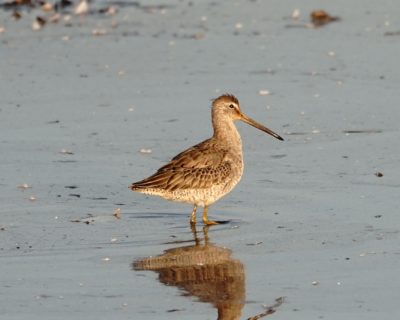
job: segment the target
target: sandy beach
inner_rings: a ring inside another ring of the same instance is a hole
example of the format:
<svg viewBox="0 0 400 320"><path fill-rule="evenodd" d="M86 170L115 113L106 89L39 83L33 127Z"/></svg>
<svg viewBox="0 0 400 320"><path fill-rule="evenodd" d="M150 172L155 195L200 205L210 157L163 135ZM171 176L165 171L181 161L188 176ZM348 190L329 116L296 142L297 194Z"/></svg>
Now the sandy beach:
<svg viewBox="0 0 400 320"><path fill-rule="evenodd" d="M167 1L92 1L85 13L75 14L77 0L62 8L60 1L48 7L1 4L0 11L0 167L0 319L26 319L248 319L271 309L266 319L393 319L398 318L400 202L399 94L400 8L397 1L260 1L223 1L219 2ZM211 136L210 100L224 93L236 94L245 113L285 137L282 143L247 125L238 123L243 142L245 171L241 182L231 193L209 208L210 218L229 222L205 229L200 222L193 231L188 222L192 206L130 192L129 184L148 176L177 153ZM312 23L309 13L320 8L340 19L319 27Z"/></svg>

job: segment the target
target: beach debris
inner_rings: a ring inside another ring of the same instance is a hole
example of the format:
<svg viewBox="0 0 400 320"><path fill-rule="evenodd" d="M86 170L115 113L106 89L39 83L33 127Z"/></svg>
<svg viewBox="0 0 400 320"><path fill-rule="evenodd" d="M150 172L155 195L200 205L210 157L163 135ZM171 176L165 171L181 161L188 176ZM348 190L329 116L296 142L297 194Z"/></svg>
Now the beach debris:
<svg viewBox="0 0 400 320"><path fill-rule="evenodd" d="M33 187L29 185L30 184L24 183L22 184L17 186L17 188L24 190L31 188Z"/></svg>
<svg viewBox="0 0 400 320"><path fill-rule="evenodd" d="M56 2L55 1L54 7L55 11L58 11L63 9L72 5L74 3L70 0L61 0Z"/></svg>
<svg viewBox="0 0 400 320"><path fill-rule="evenodd" d="M314 286L316 286L320 284L320 282L318 281L312 281L312 283L310 283Z"/></svg>
<svg viewBox="0 0 400 320"><path fill-rule="evenodd" d="M285 297L280 297L276 299L274 304L269 306L267 305L263 305L263 307L265 310L265 311L255 316L247 318L247 320L257 320L272 314L276 312L277 311L276 309L283 304Z"/></svg>
<svg viewBox="0 0 400 320"><path fill-rule="evenodd" d="M89 11L89 4L87 0L82 0L75 6L74 10L74 14L77 15L84 15L88 13Z"/></svg>
<svg viewBox="0 0 400 320"><path fill-rule="evenodd" d="M183 311L186 309L181 309L173 308L175 309L170 309L165 312L170 313L176 312Z"/></svg>
<svg viewBox="0 0 400 320"><path fill-rule="evenodd" d="M97 36L102 36L107 34L107 30L105 29L95 28L97 29L93 29L92 31L92 35Z"/></svg>
<svg viewBox="0 0 400 320"><path fill-rule="evenodd" d="M381 172L375 172L375 176L378 177L382 177L385 175Z"/></svg>
<svg viewBox="0 0 400 320"><path fill-rule="evenodd" d="M96 222L97 223L114 223L116 218L120 219L120 209L116 209L112 215L109 213L104 214L96 215L89 213L84 217L80 218L76 218L69 221L73 222L78 223L92 224Z"/></svg>
<svg viewBox="0 0 400 320"><path fill-rule="evenodd" d="M266 96L271 94L272 93L268 90L264 90L266 89L262 90L259 90L259 95L262 96Z"/></svg>
<svg viewBox="0 0 400 320"><path fill-rule="evenodd" d="M263 241L258 241L260 242L248 243L245 245L249 246L254 246L259 245L263 243Z"/></svg>
<svg viewBox="0 0 400 320"><path fill-rule="evenodd" d="M239 35L241 30L242 30L244 26L243 23L239 22L237 23L236 23L234 27L235 29L233 33L235 35Z"/></svg>
<svg viewBox="0 0 400 320"><path fill-rule="evenodd" d="M334 16L332 16L325 11L323 10L315 10L310 13L310 18L311 22L314 27L320 27L332 22L341 20L340 19L340 17Z"/></svg>
<svg viewBox="0 0 400 320"><path fill-rule="evenodd" d="M42 29L42 27L46 24L46 20L43 18L39 16L38 15L32 24L32 28L34 31L38 31L38 30Z"/></svg>
<svg viewBox="0 0 400 320"><path fill-rule="evenodd" d="M46 122L46 124L56 124L60 123L60 120L53 120Z"/></svg>
<svg viewBox="0 0 400 320"><path fill-rule="evenodd" d="M373 251L369 251L371 252L364 252L359 254L360 257L364 257L368 255L376 255L377 253Z"/></svg>
<svg viewBox="0 0 400 320"><path fill-rule="evenodd" d="M291 18L295 20L299 19L300 15L300 10L296 8L297 9L294 9L292 13Z"/></svg>
<svg viewBox="0 0 400 320"><path fill-rule="evenodd" d="M80 194L70 193L69 196L72 197L80 198L82 196Z"/></svg>
<svg viewBox="0 0 400 320"><path fill-rule="evenodd" d="M238 30L243 28L243 24L239 22L235 24L235 29L237 29Z"/></svg>
<svg viewBox="0 0 400 320"><path fill-rule="evenodd" d="M115 15L118 11L117 7L113 5L111 5L105 8L99 9L98 13L105 14L107 16Z"/></svg>
<svg viewBox="0 0 400 320"><path fill-rule="evenodd" d="M0 4L0 6L6 9L10 9L15 8L20 6L24 6L33 7L33 5L32 0L15 0L13 1L5 1L5 2Z"/></svg>
<svg viewBox="0 0 400 320"><path fill-rule="evenodd" d="M68 185L63 188L74 189L78 188L79 187L75 185Z"/></svg>
<svg viewBox="0 0 400 320"><path fill-rule="evenodd" d="M343 130L342 132L346 134L351 134L368 133L380 133L383 131L379 129L362 129L360 130Z"/></svg>
<svg viewBox="0 0 400 320"><path fill-rule="evenodd" d="M117 219L121 219L121 210L122 209L118 208L114 210L113 216L117 218Z"/></svg>
<svg viewBox="0 0 400 320"><path fill-rule="evenodd" d="M63 148L59 153L65 155L72 155L75 154L71 151Z"/></svg>
<svg viewBox="0 0 400 320"><path fill-rule="evenodd" d="M149 149L143 148L139 150L140 153L145 154L151 154L152 153L152 149Z"/></svg>
<svg viewBox="0 0 400 320"><path fill-rule="evenodd" d="M89 224L95 222L94 216L91 214L87 214L87 218L75 219L69 221L76 223L82 223L80 222L87 224Z"/></svg>
<svg viewBox="0 0 400 320"><path fill-rule="evenodd" d="M334 56L337 54L333 51L328 51L327 55L328 53L328 57L329 56L333 57Z"/></svg>
<svg viewBox="0 0 400 320"><path fill-rule="evenodd" d="M52 23L56 23L59 22L60 18L61 20L61 15L58 13L57 13L53 14L53 15L49 17L48 21Z"/></svg>
<svg viewBox="0 0 400 320"><path fill-rule="evenodd" d="M15 19L13 20L17 20L21 19L22 15L19 11L18 12L17 10L13 12L11 16Z"/></svg>
<svg viewBox="0 0 400 320"><path fill-rule="evenodd" d="M53 11L53 4L49 3L50 2L46 2L41 5L41 9L45 12L48 12Z"/></svg>

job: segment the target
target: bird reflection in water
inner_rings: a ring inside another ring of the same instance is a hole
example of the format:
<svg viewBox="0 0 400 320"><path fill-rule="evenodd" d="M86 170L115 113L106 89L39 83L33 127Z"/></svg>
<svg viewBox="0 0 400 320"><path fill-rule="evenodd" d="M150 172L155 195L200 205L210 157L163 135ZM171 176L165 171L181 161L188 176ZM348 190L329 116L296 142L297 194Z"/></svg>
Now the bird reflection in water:
<svg viewBox="0 0 400 320"><path fill-rule="evenodd" d="M166 285L178 287L185 292L185 295L197 297L202 302L207 302L213 304L218 311L218 320L229 320L240 319L242 309L245 303L245 276L243 264L239 260L231 258L231 252L228 248L219 247L209 243L208 232L208 226L203 227L204 243L203 245L197 234L196 228L192 227L195 243L195 245L179 247L167 250L161 255L133 261L132 268L137 271L142 270L150 270L158 273L160 282Z"/></svg>

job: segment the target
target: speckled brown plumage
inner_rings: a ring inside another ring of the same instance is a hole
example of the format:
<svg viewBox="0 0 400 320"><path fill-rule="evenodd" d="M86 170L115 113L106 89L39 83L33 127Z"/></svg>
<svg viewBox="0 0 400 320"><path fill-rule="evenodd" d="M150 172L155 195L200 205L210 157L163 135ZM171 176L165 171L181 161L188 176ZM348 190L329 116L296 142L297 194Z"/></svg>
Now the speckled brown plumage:
<svg viewBox="0 0 400 320"><path fill-rule="evenodd" d="M259 124L242 113L237 99L234 95L225 94L214 100L212 104L212 118L214 133L212 137L180 153L150 177L132 184L130 188L134 191L152 195L157 195L169 200L187 202L194 205L191 217L191 223L195 223L197 206L204 206L203 219L204 224L215 224L215 222L207 220L207 207L232 190L239 181L243 172L243 159L241 138L234 124L235 120L241 120L273 136L278 139L283 140L280 136L269 129Z"/></svg>
<svg viewBox="0 0 400 320"><path fill-rule="evenodd" d="M223 183L231 172L231 166L229 162L224 160L225 156L229 151L224 148L216 149L215 139L210 139L190 148L174 157L169 163L162 167L153 175L141 181L132 184L131 187L133 190L142 189L159 189L167 191L174 191L178 189L183 189L196 188L200 189L209 188L213 185Z"/></svg>

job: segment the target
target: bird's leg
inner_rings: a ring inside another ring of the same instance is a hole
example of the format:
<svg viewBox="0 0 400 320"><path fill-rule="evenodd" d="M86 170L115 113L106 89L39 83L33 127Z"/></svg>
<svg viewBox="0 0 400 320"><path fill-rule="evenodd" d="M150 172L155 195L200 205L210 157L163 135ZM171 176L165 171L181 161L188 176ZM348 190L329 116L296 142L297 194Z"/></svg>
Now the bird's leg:
<svg viewBox="0 0 400 320"><path fill-rule="evenodd" d="M196 223L196 215L197 205L195 204L193 208L193 210L191 214L190 224L193 225L197 224Z"/></svg>
<svg viewBox="0 0 400 320"><path fill-rule="evenodd" d="M205 225L203 228L204 242L206 247L209 243L209 241L208 230L210 226L211 225Z"/></svg>
<svg viewBox="0 0 400 320"><path fill-rule="evenodd" d="M203 214L203 218L202 219L204 224L207 225L214 225L218 224L218 222L209 220L208 219L207 215L208 211L208 207L207 204L204 208Z"/></svg>
<svg viewBox="0 0 400 320"><path fill-rule="evenodd" d="M201 242L200 238L199 238L197 233L196 226L194 223L191 223L191 228L194 240L196 246L199 246Z"/></svg>

